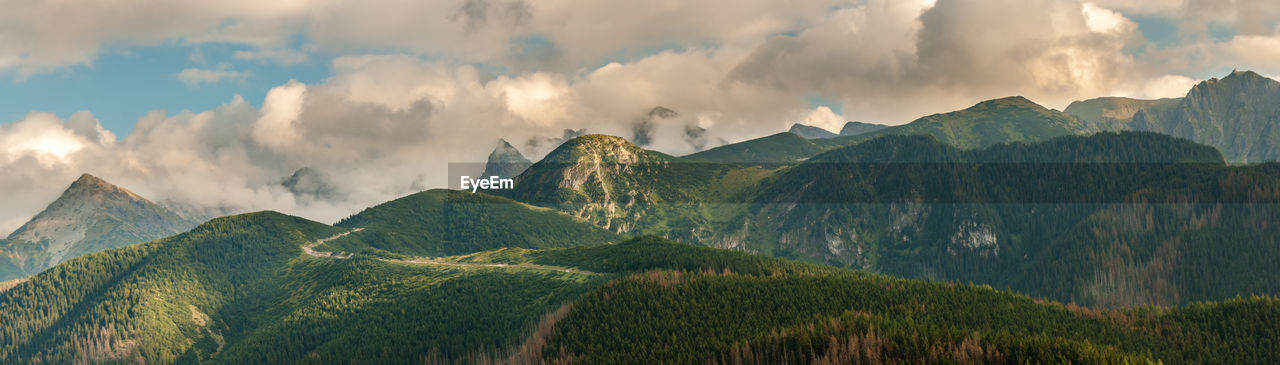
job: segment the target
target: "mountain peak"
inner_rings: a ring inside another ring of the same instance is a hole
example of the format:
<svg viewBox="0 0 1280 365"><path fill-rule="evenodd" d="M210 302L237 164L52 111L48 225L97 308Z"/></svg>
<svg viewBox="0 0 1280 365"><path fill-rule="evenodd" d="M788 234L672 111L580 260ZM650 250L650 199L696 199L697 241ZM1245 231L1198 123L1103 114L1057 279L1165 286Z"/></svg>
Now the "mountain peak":
<svg viewBox="0 0 1280 365"><path fill-rule="evenodd" d="M73 185L84 185L88 184L95 185L101 185L112 186L110 184L100 178L99 178L88 173L83 173L78 179L73 182Z"/></svg>
<svg viewBox="0 0 1280 365"><path fill-rule="evenodd" d="M572 149L577 150L599 148L616 148L638 149L639 147L624 138L620 137L601 134L588 134L571 139L565 142L559 149Z"/></svg>
<svg viewBox="0 0 1280 365"><path fill-rule="evenodd" d="M514 149L514 147L507 141L503 138L499 138L498 142L495 148L495 152L497 150L501 150Z"/></svg>
<svg viewBox="0 0 1280 365"><path fill-rule="evenodd" d="M83 174L46 208L11 234L6 245L0 248L0 255L6 255L20 263L26 273L34 273L69 258L110 248L156 239L190 229L192 224L174 213L130 191L89 174Z"/></svg>
<svg viewBox="0 0 1280 365"><path fill-rule="evenodd" d="M1261 75L1253 71L1247 70L1242 71L1233 69L1233 71L1227 76L1222 79L1225 80L1234 78L1257 79L1266 78Z"/></svg>
<svg viewBox="0 0 1280 365"><path fill-rule="evenodd" d="M88 173L84 173L67 188L58 200L71 199L78 197L114 195L126 200L134 200L145 201L147 200L131 191L110 183L102 179Z"/></svg>
<svg viewBox="0 0 1280 365"><path fill-rule="evenodd" d="M846 123L839 133L840 136L853 136L877 131L889 127L884 125L855 121L851 121Z"/></svg>
<svg viewBox="0 0 1280 365"><path fill-rule="evenodd" d="M814 139L833 138L838 136L838 135L825 129L818 127L797 123L795 123L790 127L789 132L800 136L806 139Z"/></svg>
<svg viewBox="0 0 1280 365"><path fill-rule="evenodd" d="M1212 86L1225 87L1252 87L1256 85L1260 85L1274 87L1274 85L1280 85L1280 82L1261 75L1253 71L1245 70L1246 71L1234 70L1229 74L1221 79L1213 78L1201 82L1194 87L1191 92L1193 93L1199 89L1203 90L1204 88Z"/></svg>
<svg viewBox="0 0 1280 365"><path fill-rule="evenodd" d="M997 109L1016 108L1047 109L1042 106L1022 96L1010 96L1008 97L993 99L980 102L967 110L986 110Z"/></svg>
<svg viewBox="0 0 1280 365"><path fill-rule="evenodd" d="M665 119L674 118L679 116L679 114L673 110L662 106L656 106L647 113L650 118L658 118Z"/></svg>
<svg viewBox="0 0 1280 365"><path fill-rule="evenodd" d="M498 176L501 178L510 178L518 175L532 165L532 162L528 159L517 149L504 139L500 139L494 149L489 155L485 167L485 169L481 176Z"/></svg>

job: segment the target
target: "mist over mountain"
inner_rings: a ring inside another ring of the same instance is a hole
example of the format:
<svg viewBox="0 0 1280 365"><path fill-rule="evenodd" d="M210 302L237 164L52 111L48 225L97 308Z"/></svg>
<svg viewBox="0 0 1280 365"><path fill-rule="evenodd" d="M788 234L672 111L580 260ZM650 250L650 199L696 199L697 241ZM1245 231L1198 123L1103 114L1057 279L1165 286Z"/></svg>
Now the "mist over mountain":
<svg viewBox="0 0 1280 365"><path fill-rule="evenodd" d="M292 174L281 182L281 186L285 188L296 197L300 199L321 200L337 200L344 199L344 195L339 188L328 175L310 167L304 167L297 170Z"/></svg>
<svg viewBox="0 0 1280 365"><path fill-rule="evenodd" d="M0 243L0 254L5 256L25 275L33 274L73 257L130 244L153 240L181 232L193 227L194 223L126 189L114 185L88 174L83 174L67 188L59 198ZM14 273L10 271L9 276L0 277L0 281L12 279Z"/></svg>
<svg viewBox="0 0 1280 365"><path fill-rule="evenodd" d="M516 176L525 171L528 167L532 165L532 161L528 159L504 139L500 139L494 149L489 155L483 172L480 176L484 177L495 176L502 178L511 178Z"/></svg>

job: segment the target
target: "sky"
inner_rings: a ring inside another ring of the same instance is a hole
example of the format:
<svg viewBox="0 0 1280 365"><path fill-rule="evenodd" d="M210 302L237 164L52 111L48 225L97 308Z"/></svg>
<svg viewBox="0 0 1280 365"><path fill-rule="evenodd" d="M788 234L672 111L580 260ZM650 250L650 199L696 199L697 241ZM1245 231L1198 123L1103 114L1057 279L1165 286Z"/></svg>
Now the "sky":
<svg viewBox="0 0 1280 365"><path fill-rule="evenodd" d="M482 162L501 137L535 160L564 139L566 129L634 138L637 128L648 128L648 148L678 155L786 130L794 122L837 131L847 120L898 125L926 115L961 109L987 99L1019 95L1058 110L1073 101L1103 96L1180 97L1197 82L1239 69L1280 76L1280 2L1257 0L863 0L705 0L701 1L523 0L356 1L340 0L119 1L91 2L0 0L0 147L0 232L12 231L49 203L81 173L91 173L195 217L271 209L329 223L372 205L424 189L447 186L446 171L450 162ZM335 187L322 194L292 192L279 183L305 166L312 184ZM653 119L647 113L658 105L675 111L678 116Z"/></svg>

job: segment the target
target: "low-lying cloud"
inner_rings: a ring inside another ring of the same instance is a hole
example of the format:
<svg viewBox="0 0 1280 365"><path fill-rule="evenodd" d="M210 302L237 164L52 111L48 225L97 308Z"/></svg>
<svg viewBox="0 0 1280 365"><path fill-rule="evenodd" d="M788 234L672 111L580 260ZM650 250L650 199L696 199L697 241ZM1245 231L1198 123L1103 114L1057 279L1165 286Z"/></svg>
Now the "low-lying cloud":
<svg viewBox="0 0 1280 365"><path fill-rule="evenodd" d="M482 162L498 138L505 138L534 160L565 140L586 132L630 137L653 149L677 155L782 131L797 121L835 131L847 120L900 125L919 116L966 107L980 100L1019 94L1056 109L1074 100L1107 95L1155 98L1182 95L1204 71L1236 66L1280 74L1275 5L1243 0L1202 15L1193 11L1204 2L955 0L887 1L699 1L661 7L641 2L471 0L452 2L179 2L142 6L152 12L110 12L103 5L23 1L0 15L0 71L20 80L30 74L89 64L105 49L173 42L182 46L221 42L249 47L230 56L237 61L295 64L319 53L331 59L332 76L319 83L286 82L271 89L261 101L235 97L211 110L144 114L127 137L105 131L87 111L63 118L38 111L0 127L0 231L12 230L49 202L81 172L93 173L195 216L272 209L330 223L371 205L424 189L444 186L449 162ZM1189 37L1173 47L1152 45L1126 14L1179 18ZM244 78L229 66L203 66L207 56L193 51L194 66L174 76L192 86ZM1239 34L1225 40L1196 36L1196 28L1238 26ZM299 169L308 169L303 186L282 184ZM840 105L811 105L814 96ZM673 112L652 116L656 106Z"/></svg>

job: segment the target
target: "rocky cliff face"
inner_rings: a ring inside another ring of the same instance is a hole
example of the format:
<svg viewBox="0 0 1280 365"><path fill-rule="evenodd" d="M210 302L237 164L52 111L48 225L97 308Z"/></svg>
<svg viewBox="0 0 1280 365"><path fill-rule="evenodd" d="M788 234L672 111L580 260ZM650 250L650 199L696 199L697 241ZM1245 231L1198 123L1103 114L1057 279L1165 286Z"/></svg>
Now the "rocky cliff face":
<svg viewBox="0 0 1280 365"><path fill-rule="evenodd" d="M645 207L662 200L663 193L658 186L662 184L662 176L673 160L670 156L642 149L622 138L602 135L587 135L566 142L517 178L512 197L529 203L551 206L616 232L629 232L644 212L632 207Z"/></svg>
<svg viewBox="0 0 1280 365"><path fill-rule="evenodd" d="M194 224L163 207L149 201L128 190L111 184L91 175L84 174L69 186L67 190L44 210L14 232L0 246L0 252L25 274L33 274L70 258L107 249L160 238L190 229Z"/></svg>
<svg viewBox="0 0 1280 365"><path fill-rule="evenodd" d="M1182 98L1143 100L1123 98L1100 98L1075 102L1066 109L1067 113L1082 120L1087 126L1085 133L1106 130L1128 130L1151 131L1187 139L1218 148L1230 162L1244 163L1280 160L1280 83L1249 71L1234 71L1222 79L1210 79L1196 85Z"/></svg>
<svg viewBox="0 0 1280 365"><path fill-rule="evenodd" d="M532 162L523 155L523 154L504 139L500 139L497 145L488 157L484 172L481 176L485 177L492 176L498 176L501 178L511 178L517 176L522 173L532 165Z"/></svg>
<svg viewBox="0 0 1280 365"><path fill-rule="evenodd" d="M1280 83L1248 71L1237 71L1224 78L1207 80L1193 87L1177 106L1169 109L1143 110L1135 113L1132 124L1134 130L1147 130L1173 135L1216 147L1232 162L1248 163L1280 159Z"/></svg>

